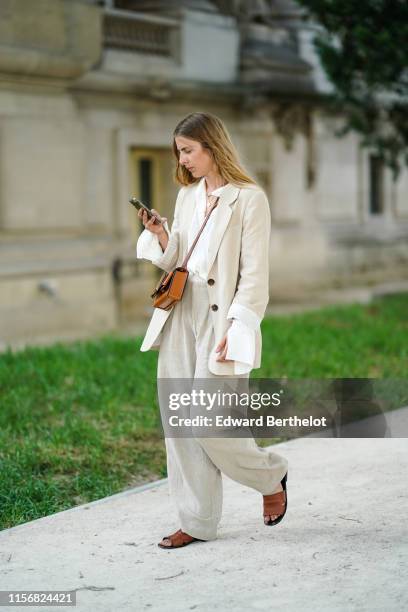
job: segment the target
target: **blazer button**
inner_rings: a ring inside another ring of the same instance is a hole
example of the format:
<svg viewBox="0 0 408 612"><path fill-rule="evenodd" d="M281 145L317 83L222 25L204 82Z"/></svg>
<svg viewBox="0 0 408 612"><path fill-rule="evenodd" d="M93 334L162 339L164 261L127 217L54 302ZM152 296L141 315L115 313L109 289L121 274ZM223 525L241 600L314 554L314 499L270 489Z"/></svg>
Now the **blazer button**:
<svg viewBox="0 0 408 612"><path fill-rule="evenodd" d="M214 303L211 307L213 311L217 311L218 309L218 305L215 304Z"/></svg>
<svg viewBox="0 0 408 612"><path fill-rule="evenodd" d="M215 280L211 278L209 279L207 280L209 281L207 281L209 285L213 285L215 282Z"/></svg>

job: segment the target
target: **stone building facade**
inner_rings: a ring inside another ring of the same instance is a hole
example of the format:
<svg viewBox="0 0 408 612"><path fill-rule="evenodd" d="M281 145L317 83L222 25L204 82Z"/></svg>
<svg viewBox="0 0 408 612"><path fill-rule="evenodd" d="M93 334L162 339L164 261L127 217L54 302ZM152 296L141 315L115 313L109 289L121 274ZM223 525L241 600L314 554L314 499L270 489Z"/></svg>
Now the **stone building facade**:
<svg viewBox="0 0 408 612"><path fill-rule="evenodd" d="M324 98L330 89L310 44L316 27L302 21L298 6L287 0L245 2L241 1L79 0L2 0L0 7L0 342L70 331L87 332L107 330L151 313L149 294L161 273L149 263L135 259L135 245L142 227L127 199L135 194L171 220L178 187L173 182L174 163L170 148L173 128L184 115L197 110L214 112L225 121L244 163L268 194L273 222L270 252L271 301L300 297L323 288L406 278L408 255L408 174L406 168L394 184L390 174L369 151L361 149L354 133L338 140L333 132L342 125L341 117L328 114Z"/></svg>

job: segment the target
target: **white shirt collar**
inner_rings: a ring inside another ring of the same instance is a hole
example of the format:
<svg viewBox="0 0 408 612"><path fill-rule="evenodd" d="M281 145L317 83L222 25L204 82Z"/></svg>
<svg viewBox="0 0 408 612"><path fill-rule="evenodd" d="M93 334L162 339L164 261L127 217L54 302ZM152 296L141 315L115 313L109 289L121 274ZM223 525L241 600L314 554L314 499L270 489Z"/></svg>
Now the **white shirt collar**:
<svg viewBox="0 0 408 612"><path fill-rule="evenodd" d="M202 218L204 218L205 211L206 205L206 186L205 177L202 177L197 185L195 196L196 206L199 211ZM208 195L213 195L220 196L225 188L228 184L215 189Z"/></svg>

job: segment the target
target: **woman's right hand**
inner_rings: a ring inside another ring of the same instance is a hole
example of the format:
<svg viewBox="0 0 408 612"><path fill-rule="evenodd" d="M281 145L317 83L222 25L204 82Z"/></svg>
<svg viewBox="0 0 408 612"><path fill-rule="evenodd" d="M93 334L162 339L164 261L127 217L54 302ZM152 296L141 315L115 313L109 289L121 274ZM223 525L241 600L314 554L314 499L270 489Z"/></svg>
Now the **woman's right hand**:
<svg viewBox="0 0 408 612"><path fill-rule="evenodd" d="M165 217L161 217L155 209L151 209L151 212L154 213L155 217L164 222L159 224L154 223L154 218L149 219L146 211L139 209L138 213L138 217L142 220L144 227L154 234L160 236L163 232L167 233L164 227L164 223L168 219Z"/></svg>

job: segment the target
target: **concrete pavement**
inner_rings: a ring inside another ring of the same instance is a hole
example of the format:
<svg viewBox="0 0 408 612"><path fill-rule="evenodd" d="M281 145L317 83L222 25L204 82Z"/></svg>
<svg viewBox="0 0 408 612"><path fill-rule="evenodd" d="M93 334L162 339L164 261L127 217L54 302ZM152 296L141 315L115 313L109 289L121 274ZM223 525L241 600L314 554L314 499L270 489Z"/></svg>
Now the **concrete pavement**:
<svg viewBox="0 0 408 612"><path fill-rule="evenodd" d="M77 591L77 610L105 612L216 610L231 611L248 610L398 612L408 609L408 540L406 527L408 504L408 444L406 438L318 438L306 437L275 445L273 450L288 457L288 509L284 520L275 527L264 526L262 518L262 496L224 476L224 510L217 540L168 551L156 547L161 538L179 528L166 479L142 489L132 490L0 532L0 588L4 590L52 589ZM51 606L46 608L29 607L33 610L58 610ZM27 609L20 606L6 609L20 610Z"/></svg>

